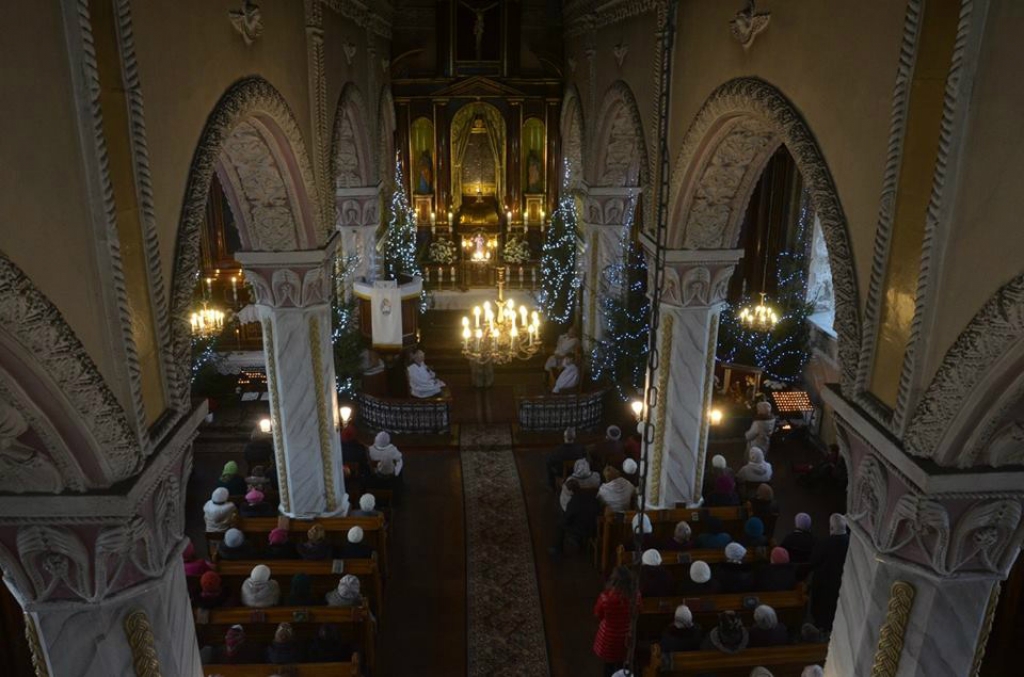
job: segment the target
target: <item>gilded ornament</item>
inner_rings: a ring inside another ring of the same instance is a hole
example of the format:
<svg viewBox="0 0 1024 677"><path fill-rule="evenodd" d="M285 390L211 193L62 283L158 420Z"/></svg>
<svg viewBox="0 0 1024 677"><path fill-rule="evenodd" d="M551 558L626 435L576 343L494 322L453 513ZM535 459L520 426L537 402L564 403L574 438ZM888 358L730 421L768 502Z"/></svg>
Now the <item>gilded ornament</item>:
<svg viewBox="0 0 1024 677"><path fill-rule="evenodd" d="M327 419L328 406L325 400L325 389L322 366L320 360L321 351L320 330L319 318L312 316L309 320L310 344L315 393L317 406L318 429L320 441L320 448L324 479L326 507L329 512L337 509L337 503L333 485L333 466L331 456L330 434Z"/></svg>
<svg viewBox="0 0 1024 677"><path fill-rule="evenodd" d="M24 613L24 619L26 639L30 649L33 670L36 677L49 677L49 673L34 618L28 613Z"/></svg>
<svg viewBox="0 0 1024 677"><path fill-rule="evenodd" d="M904 642L904 637L911 612L916 589L909 583L904 581L895 581L892 585L885 620L879 632L879 642L871 672L871 677L896 677Z"/></svg>
<svg viewBox="0 0 1024 677"><path fill-rule="evenodd" d="M157 652L155 648L155 640L146 612L140 609L129 613L124 622L124 627L132 653L133 664L136 677L161 677L161 674Z"/></svg>

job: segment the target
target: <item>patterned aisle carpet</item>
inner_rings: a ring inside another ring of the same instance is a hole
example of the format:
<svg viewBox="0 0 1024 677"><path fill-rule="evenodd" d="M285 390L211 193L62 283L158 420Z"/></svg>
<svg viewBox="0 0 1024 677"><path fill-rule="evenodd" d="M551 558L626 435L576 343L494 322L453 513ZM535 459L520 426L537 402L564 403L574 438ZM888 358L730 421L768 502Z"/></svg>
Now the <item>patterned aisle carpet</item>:
<svg viewBox="0 0 1024 677"><path fill-rule="evenodd" d="M468 677L549 677L550 673L539 593L525 504L511 445L511 434L508 426L486 426L463 424L461 431L460 448L464 487L466 518L468 634Z"/></svg>

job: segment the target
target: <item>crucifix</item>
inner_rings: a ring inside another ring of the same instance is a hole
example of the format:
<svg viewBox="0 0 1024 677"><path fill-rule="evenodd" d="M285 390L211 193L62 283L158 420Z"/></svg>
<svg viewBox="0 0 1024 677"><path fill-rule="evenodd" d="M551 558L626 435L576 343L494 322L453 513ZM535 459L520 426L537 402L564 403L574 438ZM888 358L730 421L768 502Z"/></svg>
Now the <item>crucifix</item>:
<svg viewBox="0 0 1024 677"><path fill-rule="evenodd" d="M482 50L482 45L485 27L485 13L498 6L500 2L494 2L488 5L481 7L474 7L464 0L460 0L460 4L475 13L476 18L474 23L473 30L475 41L475 53L477 61L481 60Z"/></svg>

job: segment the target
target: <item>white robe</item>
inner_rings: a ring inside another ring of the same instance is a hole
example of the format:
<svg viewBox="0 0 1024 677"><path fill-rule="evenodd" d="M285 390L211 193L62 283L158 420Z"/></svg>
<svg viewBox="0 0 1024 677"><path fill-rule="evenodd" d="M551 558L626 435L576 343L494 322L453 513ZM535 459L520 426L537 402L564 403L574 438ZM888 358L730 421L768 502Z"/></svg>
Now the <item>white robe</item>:
<svg viewBox="0 0 1024 677"><path fill-rule="evenodd" d="M407 370L409 383L410 393L413 397L422 398L426 398L435 396L439 394L444 386L444 382L437 379L433 371L425 365L414 363L408 366Z"/></svg>
<svg viewBox="0 0 1024 677"><path fill-rule="evenodd" d="M574 353L579 345L579 339L575 337L570 337L567 333L559 336L553 356L549 356L545 364L545 370L551 370L555 369L564 357Z"/></svg>
<svg viewBox="0 0 1024 677"><path fill-rule="evenodd" d="M623 477L619 477L612 481L602 484L598 490L597 498L614 512L623 512L629 509L633 495L637 488L628 480Z"/></svg>
<svg viewBox="0 0 1024 677"><path fill-rule="evenodd" d="M392 443L384 447L380 447L373 445L368 448L368 455L370 460L379 463L385 459L389 459L394 463L395 469L395 476L400 475L403 465L403 458L401 453Z"/></svg>
<svg viewBox="0 0 1024 677"><path fill-rule="evenodd" d="M576 387L579 381L579 368L574 364L569 364L562 370L557 379L552 392L556 394L572 390Z"/></svg>
<svg viewBox="0 0 1024 677"><path fill-rule="evenodd" d="M226 532L231 526L231 522L237 511L235 504L229 501L222 504L217 504L212 500L208 500L203 508L206 531L211 532Z"/></svg>

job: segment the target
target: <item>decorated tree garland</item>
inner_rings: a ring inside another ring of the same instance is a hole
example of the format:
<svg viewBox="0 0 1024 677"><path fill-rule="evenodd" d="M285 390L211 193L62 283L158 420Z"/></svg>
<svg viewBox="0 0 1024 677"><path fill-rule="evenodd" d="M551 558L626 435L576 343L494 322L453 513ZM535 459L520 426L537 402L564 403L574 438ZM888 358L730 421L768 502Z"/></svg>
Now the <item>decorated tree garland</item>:
<svg viewBox="0 0 1024 677"><path fill-rule="evenodd" d="M577 226L575 199L564 189L557 208L552 216L542 248L541 265L541 290L539 299L542 310L551 322L564 325L571 321L575 307L577 291L581 281L577 269L577 260L580 238Z"/></svg>
<svg viewBox="0 0 1024 677"><path fill-rule="evenodd" d="M359 379L362 373L365 340L359 329L358 300L353 293L347 296L335 293L332 303L332 345L337 393L351 397L354 396L360 384ZM343 287L352 273L356 257L350 256L340 261L337 274L338 278L336 289Z"/></svg>
<svg viewBox="0 0 1024 677"><path fill-rule="evenodd" d="M416 215L409 203L405 193L404 182L400 159L396 153L395 170L395 182L388 209L388 223L378 244L377 249L380 254L381 273L385 279L396 280L401 276L420 276L421 272L416 259Z"/></svg>

